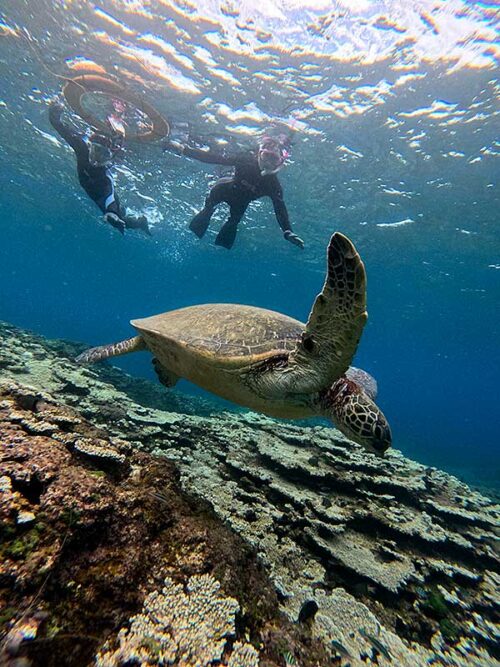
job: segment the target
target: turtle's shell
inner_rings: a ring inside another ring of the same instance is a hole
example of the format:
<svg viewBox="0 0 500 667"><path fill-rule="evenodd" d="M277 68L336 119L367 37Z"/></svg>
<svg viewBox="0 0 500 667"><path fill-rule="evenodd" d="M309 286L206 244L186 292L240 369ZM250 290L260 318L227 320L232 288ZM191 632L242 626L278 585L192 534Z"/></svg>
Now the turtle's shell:
<svg viewBox="0 0 500 667"><path fill-rule="evenodd" d="M130 323L143 335L147 343L154 337L156 344L175 345L177 350L182 349L185 353L219 365L231 366L255 362L273 355L293 350L305 327L301 322L277 312L250 306L231 304L204 304L167 312L162 314L139 320L134 320Z"/></svg>

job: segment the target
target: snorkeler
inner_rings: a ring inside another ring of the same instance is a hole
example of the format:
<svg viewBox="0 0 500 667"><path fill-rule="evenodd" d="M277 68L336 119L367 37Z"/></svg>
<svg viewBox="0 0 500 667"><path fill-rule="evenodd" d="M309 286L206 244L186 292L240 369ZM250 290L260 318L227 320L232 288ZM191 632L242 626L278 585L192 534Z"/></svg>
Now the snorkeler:
<svg viewBox="0 0 500 667"><path fill-rule="evenodd" d="M61 119L63 106L57 102L52 102L49 109L49 121L54 128L75 152L77 160L77 171L80 184L88 195L97 205L104 215L104 221L112 226L123 234L126 229L139 229L150 235L147 217L143 216L136 217L125 214L122 209L118 197L115 192L114 179L110 169L115 157L120 150L122 137L119 133L109 136L99 133L93 133L88 139L84 134L76 132L65 125Z"/></svg>
<svg viewBox="0 0 500 667"><path fill-rule="evenodd" d="M250 202L266 196L271 198L278 223L286 240L303 249L305 243L292 230L284 201L282 188L276 174L283 166L288 153L285 140L265 135L261 140L256 151L249 153L242 153L229 157L211 150L207 151L187 146L185 144L172 141L166 142L165 149L206 163L235 166L235 176L220 178L210 191L205 201L205 207L191 220L190 229L201 239L208 228L214 210L222 202L228 203L230 210L229 217L220 230L216 238L215 243L228 249L232 247L236 238L237 228Z"/></svg>

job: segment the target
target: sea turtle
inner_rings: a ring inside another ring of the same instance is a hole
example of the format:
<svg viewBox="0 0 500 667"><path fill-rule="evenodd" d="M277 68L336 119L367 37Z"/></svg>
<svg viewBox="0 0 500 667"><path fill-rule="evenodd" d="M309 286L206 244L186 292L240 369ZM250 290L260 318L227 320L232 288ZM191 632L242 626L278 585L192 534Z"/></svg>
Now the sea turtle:
<svg viewBox="0 0 500 667"><path fill-rule="evenodd" d="M205 304L183 308L131 322L140 335L117 343L90 349L77 357L78 362L85 363L147 349L154 355L154 364L161 383L173 387L179 378L184 378L226 399L271 416L291 419L321 416L331 419L345 435L374 452L382 454L391 444L391 431L383 414L374 402L377 390L375 381L367 372L348 367L356 351L366 319L366 275L364 266L352 242L337 231L331 238L327 252L327 275L323 289L314 302L307 324L277 312L250 306L231 304Z"/></svg>

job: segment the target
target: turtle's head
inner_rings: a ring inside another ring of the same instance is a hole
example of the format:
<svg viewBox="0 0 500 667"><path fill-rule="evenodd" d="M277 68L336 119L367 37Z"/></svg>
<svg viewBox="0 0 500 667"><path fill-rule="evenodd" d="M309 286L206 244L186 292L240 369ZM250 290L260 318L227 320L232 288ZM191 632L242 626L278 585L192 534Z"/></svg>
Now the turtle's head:
<svg viewBox="0 0 500 667"><path fill-rule="evenodd" d="M321 413L326 417L332 420L340 431L350 439L376 454L381 456L391 446L392 440L390 427L383 413L363 389L353 381L343 376L328 389L320 394L319 398Z"/></svg>

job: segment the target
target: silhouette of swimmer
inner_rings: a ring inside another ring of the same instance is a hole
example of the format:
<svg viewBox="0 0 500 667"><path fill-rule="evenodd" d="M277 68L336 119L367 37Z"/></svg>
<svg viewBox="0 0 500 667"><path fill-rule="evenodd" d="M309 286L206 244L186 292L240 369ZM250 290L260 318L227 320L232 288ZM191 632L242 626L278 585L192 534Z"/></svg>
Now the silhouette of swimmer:
<svg viewBox="0 0 500 667"><path fill-rule="evenodd" d="M147 217L143 216L136 217L124 213L115 190L114 179L111 170L112 164L121 147L122 136L118 134L110 137L100 133L94 133L88 138L83 134L71 129L63 123L62 118L63 106L57 102L52 102L49 109L49 120L52 126L74 151L77 159L77 171L80 184L87 194L97 205L104 215L104 221L112 226L123 234L126 229L139 229L150 235Z"/></svg>
<svg viewBox="0 0 500 667"><path fill-rule="evenodd" d="M228 203L230 210L229 217L220 230L214 243L229 249L233 246L237 232L237 228L250 202L266 196L270 197L273 203L276 218L286 240L303 249L305 243L292 230L286 206L283 197L283 192L277 173L283 166L288 153L283 140L265 135L254 152L241 153L231 157L212 150L207 151L190 147L176 141L167 141L165 149L206 163L235 166L234 176L219 179L207 196L204 207L190 222L189 228L201 239L206 232L215 208L222 202Z"/></svg>

